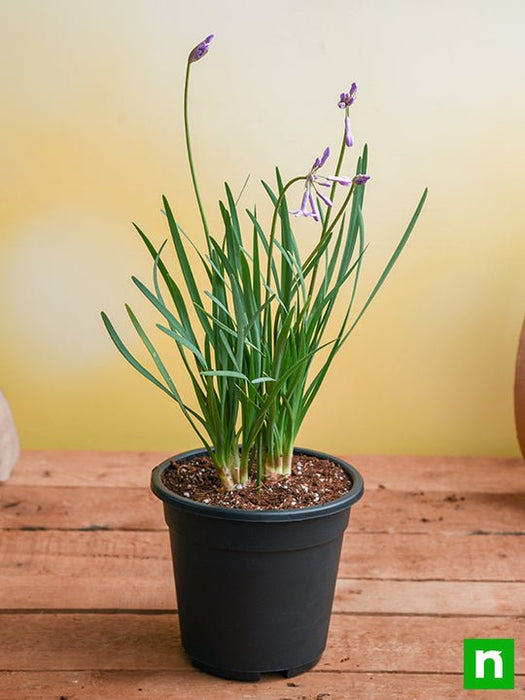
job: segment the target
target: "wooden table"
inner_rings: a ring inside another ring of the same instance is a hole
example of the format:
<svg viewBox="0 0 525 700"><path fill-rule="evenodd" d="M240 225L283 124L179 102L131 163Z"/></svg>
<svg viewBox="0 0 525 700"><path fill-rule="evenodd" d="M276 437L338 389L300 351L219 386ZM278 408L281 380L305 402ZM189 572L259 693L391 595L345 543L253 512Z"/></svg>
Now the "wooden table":
<svg viewBox="0 0 525 700"><path fill-rule="evenodd" d="M22 700L122 698L126 700L186 699L387 700L479 698L484 693L462 690L462 645L464 637L516 639L516 690L489 693L491 698L515 700L525 692L525 568L525 462L511 459L490 459L349 457L363 473L367 489L364 499L353 509L349 530L346 534L327 649L315 670L291 680L272 675L255 684L230 682L193 670L180 646L168 540L160 503L148 492L149 469L166 456L160 453L25 452L10 481L0 487L0 699Z"/></svg>

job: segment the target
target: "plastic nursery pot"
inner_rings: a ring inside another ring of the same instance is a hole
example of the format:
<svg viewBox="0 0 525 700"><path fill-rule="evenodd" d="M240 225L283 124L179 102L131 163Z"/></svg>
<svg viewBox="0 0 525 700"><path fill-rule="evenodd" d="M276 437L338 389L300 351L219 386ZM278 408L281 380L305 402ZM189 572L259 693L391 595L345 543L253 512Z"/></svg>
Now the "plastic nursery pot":
<svg viewBox="0 0 525 700"><path fill-rule="evenodd" d="M182 461L206 453L202 449L179 454L153 469L151 484L152 492L163 501L165 518L169 528L176 587L182 644L195 666L212 674L236 680L259 680L261 673L278 672L289 678L314 667L325 648L344 531L348 523L351 506L363 495L363 479L356 469L338 458L298 447L295 454L328 458L338 464L351 476L353 486L347 494L327 504L292 510L245 511L202 504L177 495L163 485L162 476L173 460Z"/></svg>

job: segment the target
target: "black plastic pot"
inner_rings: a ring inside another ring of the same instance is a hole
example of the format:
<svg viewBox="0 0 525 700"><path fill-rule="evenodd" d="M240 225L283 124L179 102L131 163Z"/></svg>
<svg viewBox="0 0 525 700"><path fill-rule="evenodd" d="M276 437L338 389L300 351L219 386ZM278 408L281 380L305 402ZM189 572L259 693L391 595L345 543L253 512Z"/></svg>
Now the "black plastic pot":
<svg viewBox="0 0 525 700"><path fill-rule="evenodd" d="M325 648L344 531L348 523L350 508L363 495L363 480L358 471L341 459L298 447L295 453L330 459L342 466L352 479L353 486L346 495L327 504L286 511L246 511L206 505L177 495L165 487L161 477L173 460L182 461L205 452L197 450L178 455L156 467L152 472L151 489L164 503L165 518L169 528L177 595L182 644L195 666L213 674L236 680L259 680L261 673L279 672L288 678L303 672L316 664Z"/></svg>

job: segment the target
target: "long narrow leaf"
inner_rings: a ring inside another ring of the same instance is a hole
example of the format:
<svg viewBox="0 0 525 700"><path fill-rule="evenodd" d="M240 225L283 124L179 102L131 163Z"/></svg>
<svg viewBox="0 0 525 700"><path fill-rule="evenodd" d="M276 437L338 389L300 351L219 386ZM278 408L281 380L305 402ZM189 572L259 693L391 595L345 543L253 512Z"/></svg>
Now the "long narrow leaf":
<svg viewBox="0 0 525 700"><path fill-rule="evenodd" d="M201 299L195 279L185 251L178 226L174 218L167 199L163 195L163 202L167 218L170 231L179 262L181 267L189 294L193 303L201 303ZM203 315L199 314L199 320L206 333L211 331L207 318Z"/></svg>
<svg viewBox="0 0 525 700"><path fill-rule="evenodd" d="M403 236L387 264L380 277L356 319L347 333L344 339L350 334L364 314L377 293L380 289L405 246L411 234L423 207L428 193L428 188L426 188L421 198L414 214Z"/></svg>
<svg viewBox="0 0 525 700"><path fill-rule="evenodd" d="M135 358L127 348L121 339L106 313L102 311L101 316L105 326L111 338L117 349L133 368L135 369L147 379L169 396L174 399L176 398L173 393L173 392L164 385Z"/></svg>

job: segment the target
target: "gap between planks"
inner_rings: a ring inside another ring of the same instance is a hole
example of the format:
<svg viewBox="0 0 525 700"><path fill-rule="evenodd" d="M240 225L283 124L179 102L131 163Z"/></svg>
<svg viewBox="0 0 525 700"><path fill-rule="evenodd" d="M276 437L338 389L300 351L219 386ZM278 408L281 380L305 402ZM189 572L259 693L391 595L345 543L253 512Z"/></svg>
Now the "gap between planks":
<svg viewBox="0 0 525 700"><path fill-rule="evenodd" d="M92 615L96 614L105 615L174 615L178 614L177 609L161 609L157 610L153 609L133 609L121 608L123 609L95 608L84 609L78 608L74 609L60 608L53 609L33 608L28 608L24 609L0 609L0 616L5 615L32 615L36 614L43 615ZM390 613L380 612L344 612L332 611L331 615L351 615L357 617L361 616L372 617L421 617L421 613L412 613L394 612ZM470 614L446 613L429 613L427 612L423 615L428 618L446 618L460 619L464 618L479 619L501 617L501 613L496 615L474 613ZM521 619L522 614L509 615L507 617Z"/></svg>
<svg viewBox="0 0 525 700"><path fill-rule="evenodd" d="M334 614L465 616L497 617L502 616L518 616L523 613L518 604L523 588L522 583L450 582L429 582L339 579L336 586L333 610ZM175 589L169 573L159 577L109 576L103 577L95 573L82 579L47 574L30 576L6 576L0 578L4 610L21 611L31 610L49 613L49 609L60 611L103 611L107 609L127 611L173 611L176 607ZM60 599L60 607L55 604Z"/></svg>

